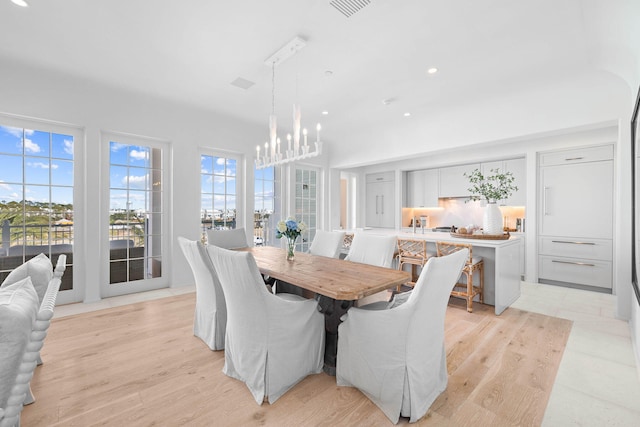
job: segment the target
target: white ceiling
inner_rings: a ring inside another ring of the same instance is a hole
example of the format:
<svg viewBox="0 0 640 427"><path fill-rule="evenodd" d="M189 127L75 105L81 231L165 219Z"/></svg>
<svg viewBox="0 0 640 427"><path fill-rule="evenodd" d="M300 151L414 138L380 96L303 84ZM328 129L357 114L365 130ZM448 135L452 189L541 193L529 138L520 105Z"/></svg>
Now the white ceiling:
<svg viewBox="0 0 640 427"><path fill-rule="evenodd" d="M633 17L620 16L620 8L611 10L606 0L376 0L348 18L329 5L329 0L245 0L228 1L194 0L71 0L59 1L29 0L30 8L15 7L9 0L0 0L0 59L4 57L137 92L186 103L264 125L267 138L267 121L271 108L271 69L263 61L296 35L308 40L305 48L276 69L276 110L281 127L290 127L291 105L297 98L302 107L303 126L312 127L321 120L327 140L340 140L350 129L386 121L402 127L403 120L426 120L432 112L470 101L526 89L590 68L605 68L608 48L624 49L629 33L619 29L633 26ZM229 84L238 77L256 82L247 90ZM427 68L436 67L441 71L428 76ZM382 102L385 98L393 100L387 107ZM321 117L320 111L329 110L329 116ZM412 118L403 118L404 112L411 112ZM632 0L616 0L629 5Z"/></svg>

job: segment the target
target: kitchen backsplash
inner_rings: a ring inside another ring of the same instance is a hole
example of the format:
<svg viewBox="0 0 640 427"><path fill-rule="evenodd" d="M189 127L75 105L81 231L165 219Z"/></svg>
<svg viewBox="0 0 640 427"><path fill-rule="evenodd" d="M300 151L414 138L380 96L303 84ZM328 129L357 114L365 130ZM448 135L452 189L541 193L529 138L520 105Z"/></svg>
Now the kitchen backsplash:
<svg viewBox="0 0 640 427"><path fill-rule="evenodd" d="M428 227L448 226L465 227L471 224L481 227L484 213L484 202L476 201L471 201L465 202L469 198L453 198L449 199L439 199L439 208L428 208L424 209L416 208L403 208L402 213L402 227L410 227L414 216L418 218L418 225L421 216L428 216ZM504 226L510 229L516 229L516 219L525 217L525 207L499 206L504 218Z"/></svg>

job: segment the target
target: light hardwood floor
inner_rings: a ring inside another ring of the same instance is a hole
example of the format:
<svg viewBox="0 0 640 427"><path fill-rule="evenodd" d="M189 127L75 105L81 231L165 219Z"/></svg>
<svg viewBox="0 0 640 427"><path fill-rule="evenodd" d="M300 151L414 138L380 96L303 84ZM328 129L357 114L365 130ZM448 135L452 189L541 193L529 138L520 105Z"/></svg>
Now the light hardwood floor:
<svg viewBox="0 0 640 427"><path fill-rule="evenodd" d="M42 353L44 364L37 368L31 385L37 402L24 408L22 415L23 426L80 426L103 425L136 426L161 425L220 426L271 425L277 426L328 425L334 426L375 425L392 425L380 410L356 389L335 386L335 378L322 374L309 376L274 404L256 405L245 385L222 374L224 353L211 351L192 334L192 320L195 297L193 293L53 319ZM570 321L511 308L496 317L491 307L474 305L474 313L467 314L463 300L452 300L447 312L446 339L449 385L418 425L487 426L541 424L571 326Z"/></svg>

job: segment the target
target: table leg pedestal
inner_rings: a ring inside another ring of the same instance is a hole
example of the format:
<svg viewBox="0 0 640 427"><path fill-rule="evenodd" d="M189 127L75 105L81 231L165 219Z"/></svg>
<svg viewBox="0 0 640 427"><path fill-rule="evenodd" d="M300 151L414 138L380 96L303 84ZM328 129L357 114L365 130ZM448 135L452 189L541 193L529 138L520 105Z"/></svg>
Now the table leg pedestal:
<svg viewBox="0 0 640 427"><path fill-rule="evenodd" d="M354 301L336 300L332 298L318 294L317 293L315 298L318 303L319 311L325 315L325 337L324 372L335 377L336 371L338 336L338 327L341 322L340 317L346 313L350 307L354 306Z"/></svg>

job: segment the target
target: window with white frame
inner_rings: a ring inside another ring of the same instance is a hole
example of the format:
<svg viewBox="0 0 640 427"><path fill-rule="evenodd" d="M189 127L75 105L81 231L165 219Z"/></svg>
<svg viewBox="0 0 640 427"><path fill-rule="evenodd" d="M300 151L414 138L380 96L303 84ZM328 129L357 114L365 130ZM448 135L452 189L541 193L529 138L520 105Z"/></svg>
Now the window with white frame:
<svg viewBox="0 0 640 427"><path fill-rule="evenodd" d="M60 254L67 254L67 265L60 290L73 290L74 203L74 141L81 136L77 129L37 122L27 122L24 126L4 125L0 122L0 282L15 268L42 252L55 264Z"/></svg>
<svg viewBox="0 0 640 427"><path fill-rule="evenodd" d="M228 155L201 154L201 222L203 239L206 235L206 230L211 229L217 230L232 229L236 228L239 213L237 204L238 196L237 191L238 167L239 159Z"/></svg>
<svg viewBox="0 0 640 427"><path fill-rule="evenodd" d="M280 208L279 181L277 177L278 172L274 166L262 169L255 169L254 190L254 244L258 246L260 245L279 246L280 242L275 237L276 218L279 216Z"/></svg>

